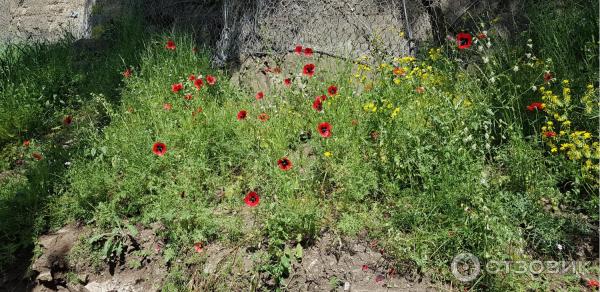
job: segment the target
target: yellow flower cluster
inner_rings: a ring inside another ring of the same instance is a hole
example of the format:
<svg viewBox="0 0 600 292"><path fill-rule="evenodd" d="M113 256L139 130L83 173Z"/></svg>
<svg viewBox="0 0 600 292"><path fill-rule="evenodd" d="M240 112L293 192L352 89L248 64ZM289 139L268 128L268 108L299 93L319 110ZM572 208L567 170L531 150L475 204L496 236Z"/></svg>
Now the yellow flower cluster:
<svg viewBox="0 0 600 292"><path fill-rule="evenodd" d="M442 55L441 52L441 48L430 48L428 52L429 57L432 61L436 61L440 59Z"/></svg>
<svg viewBox="0 0 600 292"><path fill-rule="evenodd" d="M377 111L377 107L374 102L370 102L363 105L363 110L367 112L375 112Z"/></svg>
<svg viewBox="0 0 600 292"><path fill-rule="evenodd" d="M595 176L600 170L598 162L600 158L600 145L589 131L573 129L573 122L568 118L572 114L578 115L578 109L582 109L588 114L592 113L594 105L598 105L596 91L592 85L588 85L586 91L583 96L579 99L579 103L573 102L573 98L569 80L561 81L562 91L560 95L555 94L553 91L542 87L539 90L542 96L545 106L544 110L548 113L551 120L548 120L542 128L542 139L549 148L551 153L556 154L560 152L565 154L569 160L582 162L582 170L587 174Z"/></svg>
<svg viewBox="0 0 600 292"><path fill-rule="evenodd" d="M386 99L381 100L383 104L380 109L374 102L369 102L363 105L363 110L366 112L374 113L380 111L382 114L389 115L391 119L395 119L399 114L400 112L400 108L395 106L394 105L393 103Z"/></svg>

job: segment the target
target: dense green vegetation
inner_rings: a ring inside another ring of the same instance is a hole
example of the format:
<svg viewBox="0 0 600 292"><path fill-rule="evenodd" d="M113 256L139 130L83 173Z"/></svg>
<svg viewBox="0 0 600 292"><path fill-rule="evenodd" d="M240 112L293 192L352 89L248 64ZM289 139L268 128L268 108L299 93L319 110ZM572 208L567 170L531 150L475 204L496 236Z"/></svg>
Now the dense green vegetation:
<svg viewBox="0 0 600 292"><path fill-rule="evenodd" d="M475 282L461 283L453 277L448 267L456 253L469 252L484 260L554 260L581 259L580 248L598 237L598 68L597 2L594 9L582 9L591 3L539 5L532 0L529 29L512 40L501 39L491 23L476 24L470 31L474 41L470 48L458 49L455 42L425 51L417 57L362 58L362 65L339 63L335 73L322 69L318 59L299 56L281 68L283 73L269 73L274 86L259 99L256 92L248 92L228 85L228 73L210 68L208 51L196 51L193 39L184 32L141 39L142 25L128 18L117 24L99 41L111 43L108 48L80 53L71 39L58 44L10 46L0 57L0 143L3 147L0 164L0 250L3 265L10 264L16 252L30 248L38 234L77 221L93 227L97 234L160 222L164 227L164 260L172 265L167 287L180 290L187 276L185 264L173 260L193 254L195 243L252 246L266 254L258 267L280 285L288 273L291 243L307 247L324 231L351 237L365 231L403 269L415 269L437 280L479 290L548 289L556 280L573 289L584 287L579 278L532 278L522 274L482 274ZM118 235L99 246L90 245L88 253L118 257ZM314 62L316 71L313 77L302 74L304 65ZM243 200L252 191L261 198L257 206ZM279 160L288 158L292 168L282 167ZM167 39L173 39L176 49L168 49ZM323 121L331 125L330 132L322 130ZM292 78L289 87L282 80ZM172 87L181 82L181 91ZM217 79L211 86L209 75Z"/></svg>

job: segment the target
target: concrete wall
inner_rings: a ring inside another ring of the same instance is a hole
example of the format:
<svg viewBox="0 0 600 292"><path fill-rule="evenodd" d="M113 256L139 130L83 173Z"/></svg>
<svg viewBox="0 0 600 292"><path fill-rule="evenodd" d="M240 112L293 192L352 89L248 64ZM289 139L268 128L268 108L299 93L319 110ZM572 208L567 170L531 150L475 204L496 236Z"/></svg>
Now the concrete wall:
<svg viewBox="0 0 600 292"><path fill-rule="evenodd" d="M82 37L89 33L87 26L87 20L93 4L93 0L0 0L0 40L4 42L11 42L31 40L55 40L61 38L67 31L77 37Z"/></svg>

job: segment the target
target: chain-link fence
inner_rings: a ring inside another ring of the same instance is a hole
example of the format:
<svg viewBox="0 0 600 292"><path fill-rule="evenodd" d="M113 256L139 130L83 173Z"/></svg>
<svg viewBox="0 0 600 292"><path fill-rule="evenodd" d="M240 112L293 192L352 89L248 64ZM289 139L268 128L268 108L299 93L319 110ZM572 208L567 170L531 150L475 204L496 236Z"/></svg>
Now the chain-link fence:
<svg viewBox="0 0 600 292"><path fill-rule="evenodd" d="M297 44L312 48L316 54L347 58L353 58L366 54L406 55L416 53L418 42L431 39L432 29L431 21L427 7L436 1L404 0L188 0L165 1L155 0L147 3L145 14L150 23L186 26L195 30L200 41L214 49L215 55L215 63L220 65L251 55L280 54L291 52Z"/></svg>

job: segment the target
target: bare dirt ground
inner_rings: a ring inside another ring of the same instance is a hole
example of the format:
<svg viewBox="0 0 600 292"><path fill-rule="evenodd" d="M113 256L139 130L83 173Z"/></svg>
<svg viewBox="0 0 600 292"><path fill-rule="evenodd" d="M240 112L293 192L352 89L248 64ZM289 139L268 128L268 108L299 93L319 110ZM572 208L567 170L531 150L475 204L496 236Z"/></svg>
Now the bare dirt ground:
<svg viewBox="0 0 600 292"><path fill-rule="evenodd" d="M67 226L54 233L39 237L39 247L42 253L31 266L31 282L14 291L75 291L83 292L118 291L160 291L169 272L170 266L166 264L163 258L163 250L164 242L156 234L161 227L158 223L149 228L141 229L136 236L128 235L124 243L123 253L113 261L103 262L101 266L95 265L91 259L77 255L73 256L77 245L90 238L91 234L87 227ZM447 291L452 290L447 285L432 283L429 279L409 270L398 271L382 250L378 250L376 243L372 241L337 237L329 233L324 233L321 237L304 248L302 257L292 261L289 276L284 280L283 285L287 291ZM200 260L185 266L189 276L188 289L194 291L229 291L272 290L274 282L259 268L261 249L256 247L238 246L223 246L218 243L205 246L198 256ZM191 256L188 254L179 256L174 260L180 262Z"/></svg>

